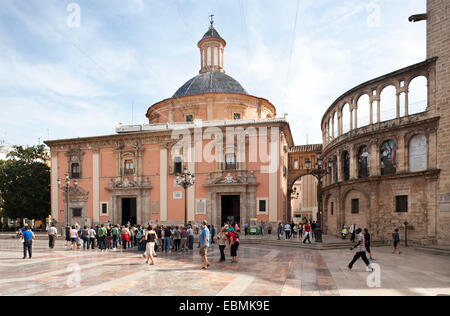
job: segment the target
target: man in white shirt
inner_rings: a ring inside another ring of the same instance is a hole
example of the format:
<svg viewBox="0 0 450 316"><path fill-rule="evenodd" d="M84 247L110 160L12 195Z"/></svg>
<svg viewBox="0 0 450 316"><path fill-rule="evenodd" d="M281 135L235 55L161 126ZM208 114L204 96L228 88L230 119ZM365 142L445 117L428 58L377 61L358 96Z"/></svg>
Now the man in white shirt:
<svg viewBox="0 0 450 316"><path fill-rule="evenodd" d="M290 232L291 228L289 223L286 223L285 226L285 239L290 239Z"/></svg>
<svg viewBox="0 0 450 316"><path fill-rule="evenodd" d="M50 228L48 230L49 244L49 248L52 249L54 248L56 239L57 239L57 230L54 223L52 223Z"/></svg>

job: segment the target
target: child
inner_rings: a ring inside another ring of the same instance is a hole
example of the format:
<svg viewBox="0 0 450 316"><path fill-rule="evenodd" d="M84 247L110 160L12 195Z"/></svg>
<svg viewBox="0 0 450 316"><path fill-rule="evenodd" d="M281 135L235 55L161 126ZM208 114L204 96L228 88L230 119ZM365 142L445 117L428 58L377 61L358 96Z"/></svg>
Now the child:
<svg viewBox="0 0 450 316"><path fill-rule="evenodd" d="M401 252L399 248L400 238L399 233L399 229L395 229L395 232L392 234L394 242L394 251L391 253L395 254L395 253L398 249L398 253L401 254Z"/></svg>

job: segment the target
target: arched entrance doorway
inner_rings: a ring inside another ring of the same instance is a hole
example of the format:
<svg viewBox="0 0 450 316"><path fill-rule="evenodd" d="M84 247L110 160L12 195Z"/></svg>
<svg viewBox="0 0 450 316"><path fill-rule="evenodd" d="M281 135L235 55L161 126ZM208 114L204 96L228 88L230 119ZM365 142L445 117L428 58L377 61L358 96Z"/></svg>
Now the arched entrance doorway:
<svg viewBox="0 0 450 316"><path fill-rule="evenodd" d="M310 175L303 175L294 181L290 188L290 208L291 212L290 217L291 221L297 222L306 221L317 221L317 213L318 209L317 204L317 189L318 181L314 176Z"/></svg>

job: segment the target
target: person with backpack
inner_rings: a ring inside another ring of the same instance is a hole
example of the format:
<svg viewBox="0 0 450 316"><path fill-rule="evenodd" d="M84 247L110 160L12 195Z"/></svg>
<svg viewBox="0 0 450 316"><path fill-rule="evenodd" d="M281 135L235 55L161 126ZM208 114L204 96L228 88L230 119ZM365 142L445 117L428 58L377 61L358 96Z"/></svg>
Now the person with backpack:
<svg viewBox="0 0 450 316"><path fill-rule="evenodd" d="M112 247L114 251L118 248L119 229L118 225L114 225L111 230L112 240Z"/></svg>
<svg viewBox="0 0 450 316"><path fill-rule="evenodd" d="M144 237L147 243L146 247L146 251L147 257L146 264L149 264L149 260L151 260L151 265L155 264L154 260L155 246L157 239L158 241L158 236L157 234L154 230L152 225L149 225L147 229L146 233Z"/></svg>
<svg viewBox="0 0 450 316"><path fill-rule="evenodd" d="M144 236L143 235L143 231L140 226L138 226L135 231L135 243L136 245L137 243L138 251L142 251L143 250L142 245L142 241Z"/></svg>

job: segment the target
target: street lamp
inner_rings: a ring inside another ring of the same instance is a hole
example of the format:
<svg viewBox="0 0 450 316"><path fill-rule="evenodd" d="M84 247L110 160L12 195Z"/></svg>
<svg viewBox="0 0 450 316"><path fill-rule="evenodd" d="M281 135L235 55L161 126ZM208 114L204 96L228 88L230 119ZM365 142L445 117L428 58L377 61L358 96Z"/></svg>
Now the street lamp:
<svg viewBox="0 0 450 316"><path fill-rule="evenodd" d="M311 162L309 158L306 158L305 163L305 167L310 175L314 176L318 181L318 191L317 195L318 203L317 227L315 233L316 242L322 242L323 222L323 218L321 210L321 188L322 178L329 174L331 174L333 162L333 159L330 158L328 161L328 170L323 168L323 160L321 154L321 152L317 152L317 161L315 164L315 168L311 170Z"/></svg>
<svg viewBox="0 0 450 316"><path fill-rule="evenodd" d="M71 181L69 173L66 173L64 181L65 181L65 186L61 186L63 179L57 179L58 186L61 190L65 192L66 198L66 227L69 226L69 194L71 186L70 187ZM75 189L78 185L78 180L76 179L73 180L74 185Z"/></svg>
<svg viewBox="0 0 450 316"><path fill-rule="evenodd" d="M176 180L177 185L182 186L185 190L185 228L187 225L187 190L189 187L194 185L195 181L195 175L190 172L185 166L182 175L178 174L177 173Z"/></svg>

